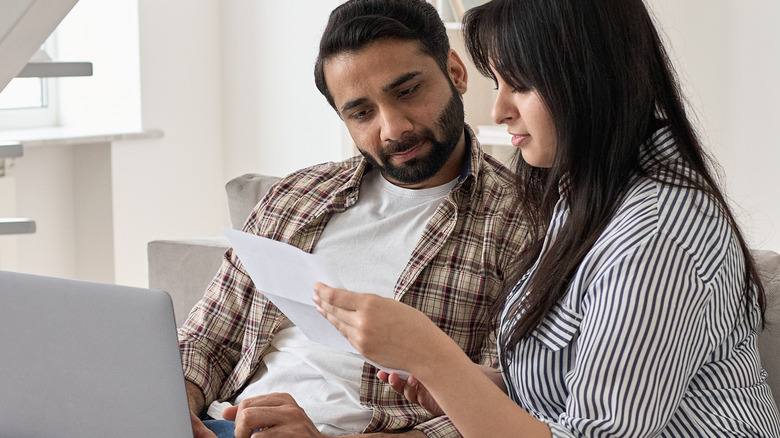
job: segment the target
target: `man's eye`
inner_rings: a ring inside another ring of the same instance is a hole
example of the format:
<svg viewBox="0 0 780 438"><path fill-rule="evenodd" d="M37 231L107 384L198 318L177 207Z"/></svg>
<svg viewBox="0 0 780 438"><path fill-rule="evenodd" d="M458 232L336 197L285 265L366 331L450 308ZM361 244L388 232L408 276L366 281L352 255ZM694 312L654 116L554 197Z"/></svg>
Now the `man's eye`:
<svg viewBox="0 0 780 438"><path fill-rule="evenodd" d="M368 115L369 111L367 110L363 110L356 112L351 115L350 118L355 120L359 120L364 118Z"/></svg>
<svg viewBox="0 0 780 438"><path fill-rule="evenodd" d="M421 84L416 84L411 87L402 90L398 92L399 97L404 98L402 97L407 97L414 94L419 88Z"/></svg>

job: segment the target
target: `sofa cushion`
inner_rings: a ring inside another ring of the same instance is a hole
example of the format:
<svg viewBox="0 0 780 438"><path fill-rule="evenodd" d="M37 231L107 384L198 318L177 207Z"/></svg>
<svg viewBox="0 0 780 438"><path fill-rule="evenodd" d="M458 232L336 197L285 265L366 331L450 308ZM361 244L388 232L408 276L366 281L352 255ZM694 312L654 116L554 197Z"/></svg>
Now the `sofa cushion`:
<svg viewBox="0 0 780 438"><path fill-rule="evenodd" d="M168 292L172 299L177 327L182 325L194 305L203 295L221 264L225 252L229 247L229 243L226 237L221 236L171 240L157 240L149 242L147 246L149 282L149 288Z"/></svg>
<svg viewBox="0 0 780 438"><path fill-rule="evenodd" d="M251 212L256 205L265 195L269 190L280 178L279 177L249 173L231 179L226 183L225 188L227 193L230 218L233 229L242 229L245 222Z"/></svg>
<svg viewBox="0 0 780 438"><path fill-rule="evenodd" d="M768 372L768 380L776 403L780 406L780 254L766 250L757 250L752 252L756 261L758 271L764 285L767 299L766 314L766 328L758 332L758 343L762 366Z"/></svg>

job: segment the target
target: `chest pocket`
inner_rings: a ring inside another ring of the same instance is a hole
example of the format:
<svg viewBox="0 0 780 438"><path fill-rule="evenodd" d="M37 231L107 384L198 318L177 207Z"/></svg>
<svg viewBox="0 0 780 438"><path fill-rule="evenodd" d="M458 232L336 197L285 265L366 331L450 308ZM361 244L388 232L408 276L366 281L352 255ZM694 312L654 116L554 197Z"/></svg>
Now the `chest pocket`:
<svg viewBox="0 0 780 438"><path fill-rule="evenodd" d="M540 342L548 349L554 351L558 351L569 345L578 336L580 325L583 315L563 304L559 304L554 307L542 321L538 327L532 332L531 336Z"/></svg>

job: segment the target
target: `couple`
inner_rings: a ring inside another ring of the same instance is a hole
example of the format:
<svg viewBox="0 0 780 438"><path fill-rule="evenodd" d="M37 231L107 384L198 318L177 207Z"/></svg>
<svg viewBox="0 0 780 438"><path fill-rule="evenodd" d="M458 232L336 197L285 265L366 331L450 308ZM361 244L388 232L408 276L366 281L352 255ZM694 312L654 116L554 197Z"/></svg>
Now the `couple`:
<svg viewBox="0 0 780 438"><path fill-rule="evenodd" d="M322 312L364 356L386 367L407 370L413 375L407 380L310 342L257 291L235 255L229 250L217 276L178 334L196 436L325 436L329 435L434 437L567 436L779 436L780 422L757 352L755 331L762 323L764 293L751 256L685 114L669 62L642 0L492 0L463 17L467 48L479 71L495 80L498 93L491 115L496 123L506 124L520 155L514 175L483 152L464 121L461 95L466 91L467 73L459 56L450 50L443 24L434 8L423 0L350 0L333 11L323 35L314 74L317 86L347 126L363 157L299 170L277 184L251 214L243 230L327 255L338 264L338 274L352 292L315 284L313 298Z"/></svg>

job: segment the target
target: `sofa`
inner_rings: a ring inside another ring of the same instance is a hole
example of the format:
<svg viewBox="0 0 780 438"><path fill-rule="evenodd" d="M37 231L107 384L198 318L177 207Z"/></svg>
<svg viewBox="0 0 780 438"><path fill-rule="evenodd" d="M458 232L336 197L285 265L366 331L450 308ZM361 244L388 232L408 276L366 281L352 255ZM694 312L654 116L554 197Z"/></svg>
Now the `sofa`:
<svg viewBox="0 0 780 438"><path fill-rule="evenodd" d="M173 302L177 325L181 325L196 302L200 299L216 272L229 245L225 236L214 236L188 239L166 240L156 240L148 243L149 288L163 290L170 294ZM768 371L770 384L776 402L780 407L780 254L767 250L753 250L760 276L764 280L767 296L766 328L758 333L759 348L763 367ZM253 174L247 174L234 178L225 184L232 228L240 229L254 207L279 178L272 176Z"/></svg>

